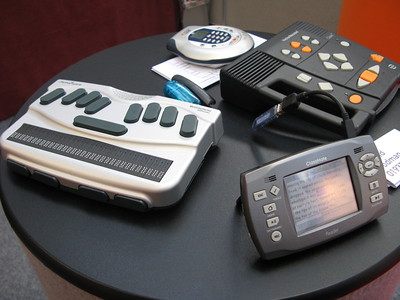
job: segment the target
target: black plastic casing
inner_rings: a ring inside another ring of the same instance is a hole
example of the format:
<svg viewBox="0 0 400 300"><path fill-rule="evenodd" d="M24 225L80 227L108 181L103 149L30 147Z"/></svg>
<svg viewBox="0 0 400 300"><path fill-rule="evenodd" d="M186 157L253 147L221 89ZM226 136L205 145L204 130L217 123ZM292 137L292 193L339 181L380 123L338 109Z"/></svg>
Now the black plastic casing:
<svg viewBox="0 0 400 300"><path fill-rule="evenodd" d="M344 37L308 23L297 22L246 54L223 68L220 73L221 94L224 100L249 111L260 114L272 106L278 104L289 94L321 89L320 83L330 83L333 90L329 92L343 103L354 124L357 135L372 123L376 115L388 105L396 94L400 80L400 68L399 64L387 58L380 62L376 62L370 56L377 53ZM339 109L331 100L322 96L315 96L302 103L295 113L311 121L332 131L342 133ZM376 81L362 88L358 88L358 81L361 74L369 68L379 66L379 74ZM332 56L337 53L344 54L354 70L341 70L342 62L337 61ZM330 55L328 62L336 65L339 70L327 70L319 57L318 53L325 53ZM359 103L353 103L349 101L350 97L355 94L360 95L363 100ZM310 81L306 83L297 78L302 74L311 77ZM301 46L296 49L291 46L291 42L299 42ZM308 53L302 51L303 47L309 47L312 51ZM283 49L289 50L289 54L282 54ZM297 53L300 58L293 58Z"/></svg>

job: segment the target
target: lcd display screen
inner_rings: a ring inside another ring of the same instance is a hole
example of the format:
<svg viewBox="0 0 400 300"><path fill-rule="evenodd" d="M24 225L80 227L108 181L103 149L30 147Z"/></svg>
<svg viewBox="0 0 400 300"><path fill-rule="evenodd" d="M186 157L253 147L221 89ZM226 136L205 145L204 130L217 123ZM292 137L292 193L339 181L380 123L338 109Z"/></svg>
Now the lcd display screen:
<svg viewBox="0 0 400 300"><path fill-rule="evenodd" d="M285 177L284 182L296 230L298 235L305 233L310 230L333 221L357 211L358 207L347 163L346 158L340 158Z"/></svg>
<svg viewBox="0 0 400 300"><path fill-rule="evenodd" d="M210 31L205 29L204 30L200 29L201 30L198 30L191 34L189 38L191 40L200 41L210 33Z"/></svg>

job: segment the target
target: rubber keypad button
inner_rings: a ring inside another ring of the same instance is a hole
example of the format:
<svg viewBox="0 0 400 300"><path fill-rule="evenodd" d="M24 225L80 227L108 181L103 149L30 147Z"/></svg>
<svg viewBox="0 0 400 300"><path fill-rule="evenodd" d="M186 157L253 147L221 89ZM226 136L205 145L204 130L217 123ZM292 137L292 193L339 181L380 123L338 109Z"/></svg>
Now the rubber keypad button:
<svg viewBox="0 0 400 300"><path fill-rule="evenodd" d="M196 116L191 114L185 116L182 122L180 131L180 135L184 137L192 137L196 135L198 121Z"/></svg>
<svg viewBox="0 0 400 300"><path fill-rule="evenodd" d="M76 101L76 106L81 108L86 106L95 101L96 100L101 98L101 94L97 91L94 91L82 97Z"/></svg>
<svg viewBox="0 0 400 300"><path fill-rule="evenodd" d="M370 82L367 81L360 78L359 78L357 82L357 87L359 88L363 88L371 84L370 83Z"/></svg>
<svg viewBox="0 0 400 300"><path fill-rule="evenodd" d="M361 95L358 94L354 94L349 97L349 101L354 104L358 104L362 102L363 99Z"/></svg>
<svg viewBox="0 0 400 300"><path fill-rule="evenodd" d="M380 67L379 65L375 65L370 67L369 66L368 70L379 75L380 71Z"/></svg>
<svg viewBox="0 0 400 300"><path fill-rule="evenodd" d="M143 110L143 108L140 104L136 103L135 104L131 104L125 116L124 121L124 122L129 123L134 123L138 121L140 117Z"/></svg>
<svg viewBox="0 0 400 300"><path fill-rule="evenodd" d="M65 90L61 88L58 88L54 90L45 95L40 98L40 104L45 105L49 104L58 99L66 94Z"/></svg>
<svg viewBox="0 0 400 300"><path fill-rule="evenodd" d="M7 166L13 171L21 175L26 176L30 176L30 172L28 168L25 166L21 164L11 160L7 160Z"/></svg>
<svg viewBox="0 0 400 300"><path fill-rule="evenodd" d="M75 126L100 132L116 136L120 136L126 133L128 130L125 126L120 124L99 119L91 117L81 115L74 118L74 122L73 123Z"/></svg>
<svg viewBox="0 0 400 300"><path fill-rule="evenodd" d="M340 69L344 71L352 71L354 69L352 65L348 62L346 62L342 64L341 65Z"/></svg>
<svg viewBox="0 0 400 300"><path fill-rule="evenodd" d="M149 210L148 206L144 200L138 199L120 195L117 195L113 197L115 198L110 200L112 204L113 204L127 208L142 212L145 212Z"/></svg>
<svg viewBox="0 0 400 300"><path fill-rule="evenodd" d="M31 177L32 178L42 183L46 184L55 188L57 188L60 186L59 182L57 178L51 175L38 171L34 171Z"/></svg>
<svg viewBox="0 0 400 300"><path fill-rule="evenodd" d="M104 191L97 189L89 187L82 185L81 184L78 188L78 192L81 196L98 201L103 202L108 202L109 198L107 193Z"/></svg>
<svg viewBox="0 0 400 300"><path fill-rule="evenodd" d="M161 108L159 104L157 103L150 103L147 107L144 114L143 119L143 121L147 123L151 123L157 121Z"/></svg>
<svg viewBox="0 0 400 300"><path fill-rule="evenodd" d="M294 41L290 43L291 46L296 49L300 47L301 45L302 44L298 42L294 42Z"/></svg>
<svg viewBox="0 0 400 300"><path fill-rule="evenodd" d="M332 54L326 53L318 53L318 56L321 61L328 61L330 59L331 55Z"/></svg>
<svg viewBox="0 0 400 300"><path fill-rule="evenodd" d="M380 55L376 54L371 54L370 56L373 61L380 63L384 60L384 57Z"/></svg>
<svg viewBox="0 0 400 300"><path fill-rule="evenodd" d="M323 62L323 64L326 70L331 71L335 71L339 69L338 66L337 66L334 64L330 62Z"/></svg>
<svg viewBox="0 0 400 300"><path fill-rule="evenodd" d="M177 118L178 112L176 107L171 106L167 107L166 107L161 117L160 124L161 126L166 127L171 127L176 124L175 123Z"/></svg>
<svg viewBox="0 0 400 300"><path fill-rule="evenodd" d="M110 99L106 97L103 97L93 102L86 107L84 112L87 114L94 114L101 110L102 109L111 104L111 100Z"/></svg>
<svg viewBox="0 0 400 300"><path fill-rule="evenodd" d="M348 61L347 56L345 54L341 53L335 53L334 52L333 57L336 61L341 62L343 63Z"/></svg>
<svg viewBox="0 0 400 300"><path fill-rule="evenodd" d="M61 104L68 105L73 103L83 96L87 95L87 93L84 88L80 88L62 98Z"/></svg>
<svg viewBox="0 0 400 300"><path fill-rule="evenodd" d="M377 78L378 76L379 75L369 70L365 70L360 76L360 78L368 82L373 83Z"/></svg>

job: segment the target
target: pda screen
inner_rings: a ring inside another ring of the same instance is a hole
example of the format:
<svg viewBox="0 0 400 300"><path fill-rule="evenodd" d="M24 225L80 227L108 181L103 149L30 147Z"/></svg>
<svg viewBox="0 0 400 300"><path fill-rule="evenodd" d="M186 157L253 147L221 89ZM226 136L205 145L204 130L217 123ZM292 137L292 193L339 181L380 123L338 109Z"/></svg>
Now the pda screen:
<svg viewBox="0 0 400 300"><path fill-rule="evenodd" d="M298 235L305 233L309 230L323 225L357 211L358 209L357 203L347 163L345 158L341 158L285 177L284 182L296 229Z"/></svg>

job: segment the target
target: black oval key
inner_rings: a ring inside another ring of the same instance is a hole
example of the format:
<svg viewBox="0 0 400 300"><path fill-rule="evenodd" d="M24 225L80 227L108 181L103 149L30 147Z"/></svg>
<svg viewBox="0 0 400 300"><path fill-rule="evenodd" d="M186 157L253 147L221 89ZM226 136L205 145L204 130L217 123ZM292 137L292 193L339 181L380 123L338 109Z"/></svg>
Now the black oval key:
<svg viewBox="0 0 400 300"><path fill-rule="evenodd" d="M111 100L110 99L106 97L103 97L93 102L86 107L84 111L87 114L94 114L110 104L111 104Z"/></svg>
<svg viewBox="0 0 400 300"><path fill-rule="evenodd" d="M182 122L180 131L180 135L184 137L191 137L195 136L197 129L198 120L196 116L191 114L185 116Z"/></svg>
<svg viewBox="0 0 400 300"><path fill-rule="evenodd" d="M172 106L169 106L165 108L160 121L160 125L164 127L171 127L175 124L177 117L178 113L177 108Z"/></svg>
<svg viewBox="0 0 400 300"><path fill-rule="evenodd" d="M80 107L80 108L84 107L88 105L94 101L101 98L101 94L97 91L94 91L82 97L76 101L76 107Z"/></svg>
<svg viewBox="0 0 400 300"><path fill-rule="evenodd" d="M140 104L136 103L135 104L131 104L125 116L124 121L124 122L129 123L134 123L138 121L142 112L143 108Z"/></svg>
<svg viewBox="0 0 400 300"><path fill-rule="evenodd" d="M73 123L75 126L100 132L116 136L120 136L126 133L128 130L125 126L120 124L99 119L91 117L81 115L74 118L74 122Z"/></svg>
<svg viewBox="0 0 400 300"><path fill-rule="evenodd" d="M73 92L63 97L61 103L65 105L68 105L73 103L79 99L80 98L86 95L87 93L84 88L79 88Z"/></svg>
<svg viewBox="0 0 400 300"><path fill-rule="evenodd" d="M143 119L143 121L147 123L151 123L157 121L161 108L159 104L157 103L150 103L147 107L144 114Z"/></svg>
<svg viewBox="0 0 400 300"><path fill-rule="evenodd" d="M49 104L58 99L66 94L65 90L62 88L58 88L54 90L45 95L40 98L40 104L45 105Z"/></svg>

